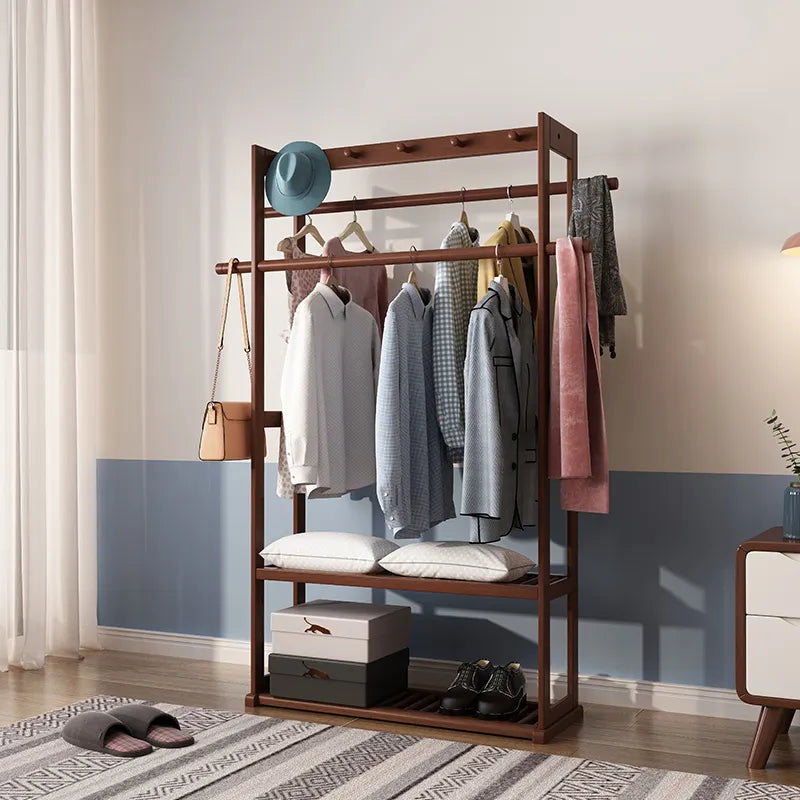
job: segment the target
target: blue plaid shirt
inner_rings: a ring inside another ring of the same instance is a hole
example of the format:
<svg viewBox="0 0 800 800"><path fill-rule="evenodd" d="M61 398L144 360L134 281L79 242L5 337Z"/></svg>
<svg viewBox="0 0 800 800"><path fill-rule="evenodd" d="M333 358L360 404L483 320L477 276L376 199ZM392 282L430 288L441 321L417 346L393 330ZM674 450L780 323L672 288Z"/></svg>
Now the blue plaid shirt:
<svg viewBox="0 0 800 800"><path fill-rule="evenodd" d="M464 368L470 314L477 301L478 260L465 261L445 261L437 263L435 282L433 330L433 376L435 391L436 414L451 463L462 463L464 452ZM454 223L441 245L442 248L460 248L478 246L479 232L461 222Z"/></svg>
<svg viewBox="0 0 800 800"><path fill-rule="evenodd" d="M418 538L431 527L455 516L452 466L448 460L435 413L432 348L433 312L429 291L405 282L401 291L389 306L385 321L377 395L375 430L376 442L377 495L388 526L396 538Z"/></svg>

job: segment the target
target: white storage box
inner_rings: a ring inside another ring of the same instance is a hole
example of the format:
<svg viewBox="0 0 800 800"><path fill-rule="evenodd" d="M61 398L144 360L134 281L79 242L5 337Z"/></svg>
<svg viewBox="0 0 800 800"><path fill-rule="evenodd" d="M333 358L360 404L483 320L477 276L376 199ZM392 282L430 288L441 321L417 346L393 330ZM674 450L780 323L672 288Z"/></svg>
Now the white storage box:
<svg viewBox="0 0 800 800"><path fill-rule="evenodd" d="M317 600L271 613L272 651L277 654L367 663L409 647L410 607L324 600Z"/></svg>

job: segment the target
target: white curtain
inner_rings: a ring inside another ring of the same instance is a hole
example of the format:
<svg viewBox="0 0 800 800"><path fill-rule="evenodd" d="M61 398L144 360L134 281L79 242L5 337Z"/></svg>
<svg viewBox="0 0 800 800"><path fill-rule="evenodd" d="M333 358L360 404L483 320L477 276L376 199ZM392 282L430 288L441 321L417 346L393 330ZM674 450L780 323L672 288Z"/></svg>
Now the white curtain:
<svg viewBox="0 0 800 800"><path fill-rule="evenodd" d="M96 608L97 586L95 461L96 407L95 372L96 53L94 0L0 0L0 235L0 670L11 664L27 668L42 667L45 655L77 656L80 647L96 647Z"/></svg>

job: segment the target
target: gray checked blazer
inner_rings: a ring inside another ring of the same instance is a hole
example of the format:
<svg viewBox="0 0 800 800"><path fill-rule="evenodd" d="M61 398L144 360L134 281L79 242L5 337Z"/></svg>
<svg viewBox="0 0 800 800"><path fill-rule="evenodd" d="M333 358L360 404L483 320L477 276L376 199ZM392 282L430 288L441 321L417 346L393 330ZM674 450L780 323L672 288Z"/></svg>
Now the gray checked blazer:
<svg viewBox="0 0 800 800"><path fill-rule="evenodd" d="M494 280L483 299L475 306L470 316L464 377L465 383L465 442L461 514L472 516L471 541L484 543L497 541L512 529L535 524L537 507L537 375L532 315L525 307L512 284L507 291Z"/></svg>

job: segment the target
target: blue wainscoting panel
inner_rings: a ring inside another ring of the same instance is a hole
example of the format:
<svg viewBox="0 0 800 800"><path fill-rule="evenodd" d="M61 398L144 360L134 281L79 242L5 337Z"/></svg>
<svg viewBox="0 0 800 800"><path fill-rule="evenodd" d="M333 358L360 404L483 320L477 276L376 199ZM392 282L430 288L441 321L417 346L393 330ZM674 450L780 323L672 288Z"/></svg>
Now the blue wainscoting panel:
<svg viewBox="0 0 800 800"><path fill-rule="evenodd" d="M734 557L737 543L779 522L786 476L673 473L617 472L611 475L611 515L581 515L580 588L580 673L733 688ZM249 465L245 463L103 460L98 462L99 618L101 625L245 639L249 636ZM415 656L451 659L491 658L497 662L520 660L527 666L535 665L536 639L534 608L518 601L310 586L308 596L409 604L413 609L412 651ZM341 499L309 502L309 529L352 531L384 536L383 518L372 490ZM274 496L275 464L267 464L268 540L291 532L291 504ZM507 537L501 544L535 556L535 529ZM439 525L434 538L466 540L469 531L464 519ZM290 586L276 585L268 587L268 610L290 604ZM554 620L554 664L564 666L564 624ZM556 540L563 542L563 515L556 513ZM553 562L562 560L563 549L554 547Z"/></svg>

